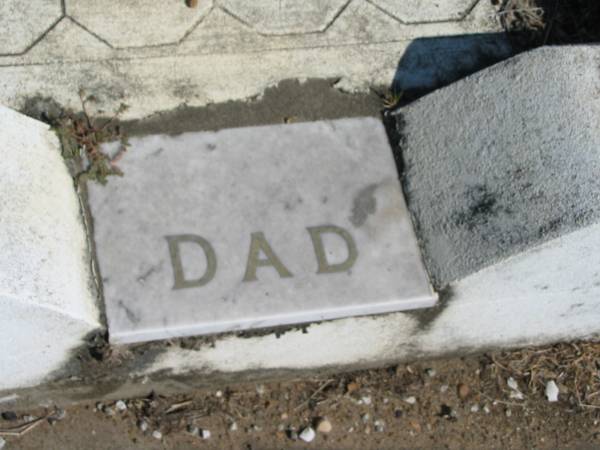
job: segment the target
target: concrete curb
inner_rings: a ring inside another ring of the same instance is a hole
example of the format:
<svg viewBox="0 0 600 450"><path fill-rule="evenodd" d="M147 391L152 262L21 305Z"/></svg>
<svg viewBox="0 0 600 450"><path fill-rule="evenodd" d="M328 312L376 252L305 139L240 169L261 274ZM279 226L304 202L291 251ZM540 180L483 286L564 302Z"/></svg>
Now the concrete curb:
<svg viewBox="0 0 600 450"><path fill-rule="evenodd" d="M412 359L585 338L596 338L600 329L600 252L600 222L596 206L600 190L597 180L600 106L597 88L600 84L598 46L544 48L518 56L431 94L397 112L403 139L401 153L404 163L405 196L414 219L428 270L441 294L438 306L417 311L336 320L286 328L199 338L183 338L133 345L87 348L70 362L68 374L53 375L47 382L28 389L6 386L0 396L23 404L143 395L151 390L167 393L246 380L294 376L385 365Z"/></svg>

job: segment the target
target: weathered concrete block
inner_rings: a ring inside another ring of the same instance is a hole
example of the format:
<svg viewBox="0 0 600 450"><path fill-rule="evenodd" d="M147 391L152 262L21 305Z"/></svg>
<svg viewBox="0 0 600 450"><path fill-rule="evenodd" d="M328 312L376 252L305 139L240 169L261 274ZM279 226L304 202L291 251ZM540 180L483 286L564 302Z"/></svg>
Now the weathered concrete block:
<svg viewBox="0 0 600 450"><path fill-rule="evenodd" d="M80 216L80 205L73 186L73 182L61 157L58 139L46 125L0 106L0 146L2 153L0 164L0 326L4 342L0 348L0 389L24 387L38 384L70 361L72 351L81 345L88 334L101 328L100 316L94 293L86 236Z"/></svg>
<svg viewBox="0 0 600 450"><path fill-rule="evenodd" d="M429 306L435 303L404 202L393 157L383 126L375 119L365 118L225 130L215 133L188 133L175 137L156 135L132 140L130 149L119 164L126 175L103 186L90 186L89 197L94 220L95 238L112 343L124 343L317 321L348 316L379 313Z"/></svg>
<svg viewBox="0 0 600 450"><path fill-rule="evenodd" d="M399 111L397 118L404 141L402 152L405 165L404 185L431 275L438 286L443 286L550 240L598 222L600 193L600 99L598 95L599 71L590 69L600 61L600 50L594 47L551 47L529 52L474 75L426 97Z"/></svg>
<svg viewBox="0 0 600 450"><path fill-rule="evenodd" d="M598 249L600 245L600 97L599 46L541 48L518 56L425 97L397 112L398 128L403 138L404 188L428 269L435 286L449 293L440 306L444 310L424 340L424 346L434 350L443 340L453 348L540 343L545 341L591 336L600 331L600 277Z"/></svg>

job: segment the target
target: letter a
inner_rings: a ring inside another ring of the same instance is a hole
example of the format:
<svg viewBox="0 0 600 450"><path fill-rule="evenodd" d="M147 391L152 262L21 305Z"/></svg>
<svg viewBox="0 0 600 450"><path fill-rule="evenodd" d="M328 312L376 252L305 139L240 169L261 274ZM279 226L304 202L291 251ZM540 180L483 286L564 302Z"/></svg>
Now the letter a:
<svg viewBox="0 0 600 450"><path fill-rule="evenodd" d="M249 253L246 270L243 281L253 281L257 280L256 271L259 266L274 266L281 278L294 276L289 271L282 263L271 248L264 236L263 232L255 232L251 234L251 241ZM263 259L259 259L259 252L262 252L267 257Z"/></svg>
<svg viewBox="0 0 600 450"><path fill-rule="evenodd" d="M203 286L211 281L215 274L217 264L214 249L208 241L200 236L188 234L186 235L181 235L165 236L168 243L170 256L174 275L174 281L173 290ZM184 274L179 245L182 242L198 244L204 252L206 259L206 269L204 274L199 278L191 280L186 280Z"/></svg>

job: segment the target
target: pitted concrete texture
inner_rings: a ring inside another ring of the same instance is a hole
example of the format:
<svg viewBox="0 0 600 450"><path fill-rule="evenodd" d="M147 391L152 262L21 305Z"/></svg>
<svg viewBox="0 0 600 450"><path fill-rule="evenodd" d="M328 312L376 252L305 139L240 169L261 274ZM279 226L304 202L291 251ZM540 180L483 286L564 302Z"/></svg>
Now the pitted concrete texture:
<svg viewBox="0 0 600 450"><path fill-rule="evenodd" d="M399 129L403 136L402 153L405 165L404 183L407 200L415 221L428 268L435 284L440 287L550 240L598 222L600 217L600 99L600 48L592 46L542 48L526 53L474 75L425 97L398 112Z"/></svg>
<svg viewBox="0 0 600 450"><path fill-rule="evenodd" d="M221 0L219 4L223 9L239 19L243 23L263 34L284 34L322 32L331 25L337 17L349 4L349 0L320 0L304 2L298 2L294 0L285 0L276 2L268 0L262 0L251 2L243 0Z"/></svg>
<svg viewBox="0 0 600 450"><path fill-rule="evenodd" d="M477 3L477 0L436 0L424 2L420 0L369 0L380 8L404 23L429 23L454 20L457 21L463 19Z"/></svg>
<svg viewBox="0 0 600 450"><path fill-rule="evenodd" d="M31 3L15 0L5 0L0 3L0 56L9 55L17 55L22 54L35 45L39 39L43 39L45 33L54 26L63 16L63 12L62 5L60 0L41 0L37 1L33 9Z"/></svg>
<svg viewBox="0 0 600 450"><path fill-rule="evenodd" d="M113 48L144 47L162 45L177 44L191 31L195 28L213 7L212 0L201 0L197 8L188 8L184 1L174 0L163 1L145 0L128 1L128 8L115 7L115 0L97 0L93 1L77 0L66 0L66 8L70 17L88 31Z"/></svg>
<svg viewBox="0 0 600 450"><path fill-rule="evenodd" d="M32 386L40 383L71 360L72 352L82 345L89 334L101 328L99 311L94 291L86 236L80 215L80 207L71 178L60 153L58 138L46 125L0 106L0 147L3 156L0 160L0 326L4 341L0 349L0 389Z"/></svg>
<svg viewBox="0 0 600 450"><path fill-rule="evenodd" d="M407 1L404 8L378 0L312 0L304 2L265 0L250 2L234 0L200 0L195 8L186 7L184 0L155 1L143 0L120 2L109 1L65 0L63 12L59 0L42 0L35 14L29 14L24 1L4 0L0 9L0 102L22 111L32 98L51 98L66 107L81 111L79 89L95 96L97 103L88 107L108 116L124 102L130 107L120 118L137 119L182 106L197 106L256 97L282 80L315 78L338 80L336 86L345 91L366 91L370 86L395 84L397 89L434 88L510 55L511 50L495 16L495 10L489 1L436 3L424 8L415 8L416 3Z"/></svg>

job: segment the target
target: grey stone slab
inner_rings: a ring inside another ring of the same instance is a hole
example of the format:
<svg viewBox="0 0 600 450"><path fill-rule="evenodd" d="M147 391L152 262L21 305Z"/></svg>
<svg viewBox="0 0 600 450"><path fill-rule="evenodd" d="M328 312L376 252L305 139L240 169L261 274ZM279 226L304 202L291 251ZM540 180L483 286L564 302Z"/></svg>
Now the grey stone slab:
<svg viewBox="0 0 600 450"><path fill-rule="evenodd" d="M132 140L132 146L120 164L126 176L111 180L107 186L90 186L90 202L110 335L113 342L132 342L304 322L430 306L435 303L403 199L396 168L383 126L376 120L367 118L226 130L214 133L190 133L177 136L155 135Z"/></svg>
<svg viewBox="0 0 600 450"><path fill-rule="evenodd" d="M430 274L438 287L442 286L545 242L598 222L600 215L600 98L598 94L600 49L594 46L543 48L520 55L435 92L400 110L397 115L399 130L403 136L402 153L405 164L404 186L409 207L413 215Z"/></svg>

